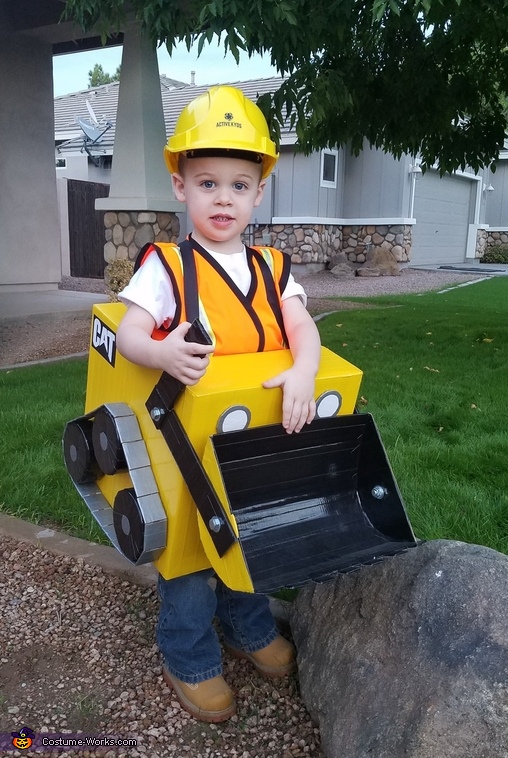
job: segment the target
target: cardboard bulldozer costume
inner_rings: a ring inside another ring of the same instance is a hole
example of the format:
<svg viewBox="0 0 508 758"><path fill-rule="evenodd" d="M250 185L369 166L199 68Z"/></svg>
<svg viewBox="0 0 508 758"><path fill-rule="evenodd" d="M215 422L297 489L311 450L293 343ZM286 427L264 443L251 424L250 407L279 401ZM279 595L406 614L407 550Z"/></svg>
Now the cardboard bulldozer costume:
<svg viewBox="0 0 508 758"><path fill-rule="evenodd" d="M94 307L85 415L66 424L63 442L66 465L80 495L113 544L135 565L153 561L161 574L167 579L211 567L232 590L268 592L283 587L324 580L339 572L347 572L415 546L415 538L372 416L354 412L362 374L357 368L323 347L316 387L317 417L298 434L286 434L281 424L281 390L263 390L262 382L292 365L289 350L213 357L205 374L197 384L186 388L169 375L131 364L116 351L115 334L126 307L118 303Z"/></svg>

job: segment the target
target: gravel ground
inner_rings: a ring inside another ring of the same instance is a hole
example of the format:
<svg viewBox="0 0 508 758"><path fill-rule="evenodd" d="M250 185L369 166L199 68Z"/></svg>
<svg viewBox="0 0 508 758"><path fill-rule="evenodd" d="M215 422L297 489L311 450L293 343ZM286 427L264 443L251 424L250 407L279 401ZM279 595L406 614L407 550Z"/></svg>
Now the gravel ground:
<svg viewBox="0 0 508 758"><path fill-rule="evenodd" d="M0 554L0 605L2 620L0 632L0 732L10 733L28 725L38 736L78 734L136 739L138 746L101 752L107 756L139 756L213 758L322 758L317 730L298 695L297 677L271 681L262 679L246 662L225 657L224 677L237 693L238 714L229 721L215 726L197 722L180 709L161 677L161 663L154 636L158 602L155 589L138 587L105 574L100 568L5 538ZM100 754L95 750L58 751L58 755L76 758ZM49 751L35 755L55 756Z"/></svg>
<svg viewBox="0 0 508 758"><path fill-rule="evenodd" d="M304 287L309 298L309 307L312 308L314 301L334 297L369 297L393 294L416 293L438 289L483 277L478 275L457 273L434 270L430 271L417 269L403 268L399 276L365 277L356 276L350 279L338 279L332 275L330 271L324 270L315 274L295 274L296 278ZM357 307L356 303L348 307Z"/></svg>
<svg viewBox="0 0 508 758"><path fill-rule="evenodd" d="M297 676L281 681L265 681L245 662L224 657L225 678L237 692L238 714L226 724L206 725L195 721L181 710L161 678L161 663L154 636L158 602L155 590L139 587L104 574L101 569L5 538L0 549L0 731L8 734L27 725L39 737L44 733L62 736L79 733L137 740L137 747L60 751L56 754L71 758L99 755L209 758L323 758L317 730L299 697ZM401 276L370 279L337 280L328 272L311 275L296 275L308 291L310 308L315 313L357 305L329 301L334 296L361 296L406 292L420 292L472 280L475 276L405 269ZM2 352L1 365L79 352L87 347L90 319L59 320L51 323L51 346L48 341L48 324L1 325ZM22 751L26 755L55 756L55 752ZM17 342L21 327L23 331L23 354ZM56 333L59 338L57 353L53 349ZM79 287L86 290L86 282L80 282Z"/></svg>

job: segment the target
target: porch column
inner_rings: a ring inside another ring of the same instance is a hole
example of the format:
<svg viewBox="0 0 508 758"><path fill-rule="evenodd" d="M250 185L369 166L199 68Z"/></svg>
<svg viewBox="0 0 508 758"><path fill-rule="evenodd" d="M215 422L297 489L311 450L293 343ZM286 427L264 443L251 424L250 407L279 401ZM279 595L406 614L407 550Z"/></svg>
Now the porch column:
<svg viewBox="0 0 508 758"><path fill-rule="evenodd" d="M61 278L60 242L54 151L54 115L52 69L52 48L49 43L11 32L8 27L8 20L4 17L0 22L0 274L0 291L56 289Z"/></svg>
<svg viewBox="0 0 508 758"><path fill-rule="evenodd" d="M184 206L173 198L170 178L163 157L163 150L166 140L157 55L150 41L142 35L138 23L132 23L125 28L124 36L119 94L109 198L96 199L95 209L108 211L105 215L106 235L105 258L108 263L117 258L135 258L140 248L148 242L175 240L179 232L179 223L176 213L184 210Z"/></svg>

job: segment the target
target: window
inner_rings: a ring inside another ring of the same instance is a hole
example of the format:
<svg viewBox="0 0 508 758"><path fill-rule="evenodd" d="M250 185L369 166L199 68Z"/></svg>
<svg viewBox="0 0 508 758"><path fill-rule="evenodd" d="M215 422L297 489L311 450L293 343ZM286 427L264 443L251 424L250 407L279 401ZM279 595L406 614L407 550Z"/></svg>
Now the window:
<svg viewBox="0 0 508 758"><path fill-rule="evenodd" d="M337 184L337 174L338 152L337 150L327 149L321 152L321 183L320 181L321 187L336 188Z"/></svg>
<svg viewBox="0 0 508 758"><path fill-rule="evenodd" d="M62 158L57 158L56 161L56 167L59 168L65 168L66 166L66 159Z"/></svg>

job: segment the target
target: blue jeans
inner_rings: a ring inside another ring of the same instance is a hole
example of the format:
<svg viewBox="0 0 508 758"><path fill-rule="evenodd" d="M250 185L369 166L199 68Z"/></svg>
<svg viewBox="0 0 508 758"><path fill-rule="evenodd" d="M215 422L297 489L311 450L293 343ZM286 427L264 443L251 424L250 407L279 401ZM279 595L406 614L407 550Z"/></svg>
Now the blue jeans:
<svg viewBox="0 0 508 758"><path fill-rule="evenodd" d="M231 591L218 577L215 591L208 581L215 573L209 569L168 580L159 575L158 588L161 603L157 628L157 639L167 670L182 682L196 683L222 674L220 643L212 623L215 616L219 619L226 643L231 647L249 652L260 650L270 644L277 635L275 623L269 607L268 598L263 595Z"/></svg>

